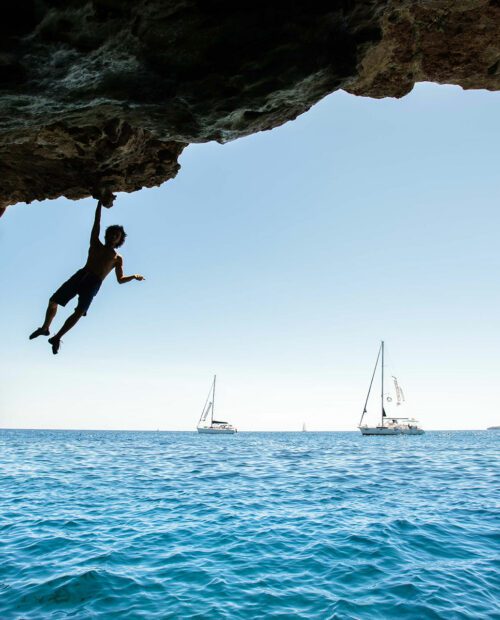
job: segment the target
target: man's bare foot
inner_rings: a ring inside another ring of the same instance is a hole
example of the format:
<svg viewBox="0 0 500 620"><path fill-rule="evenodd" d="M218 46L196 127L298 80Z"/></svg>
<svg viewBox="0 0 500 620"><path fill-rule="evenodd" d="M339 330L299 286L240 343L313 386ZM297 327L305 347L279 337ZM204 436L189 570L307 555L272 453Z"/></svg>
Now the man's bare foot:
<svg viewBox="0 0 500 620"><path fill-rule="evenodd" d="M36 338L40 336L49 336L50 334L49 329L45 330L41 327L39 328L37 328L29 337L30 340Z"/></svg>
<svg viewBox="0 0 500 620"><path fill-rule="evenodd" d="M62 341L54 336L54 337L48 339L49 344L51 344L53 354L57 354L59 350Z"/></svg>

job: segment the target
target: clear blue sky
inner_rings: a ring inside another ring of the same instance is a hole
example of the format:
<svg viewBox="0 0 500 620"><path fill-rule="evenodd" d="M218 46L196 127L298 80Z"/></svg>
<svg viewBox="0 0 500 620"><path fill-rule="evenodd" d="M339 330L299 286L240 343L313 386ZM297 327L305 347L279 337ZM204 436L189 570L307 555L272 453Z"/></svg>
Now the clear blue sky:
<svg viewBox="0 0 500 620"><path fill-rule="evenodd" d="M218 415L245 430L299 430L304 420L310 430L353 430L357 425L380 338L387 340L388 356L405 389L411 411L427 429L478 428L500 423L499 223L500 94L423 84L402 100L375 100L336 93L290 124L222 146L215 143L189 146L182 156L179 177L157 188L119 196L112 210L103 212L103 226L121 222L130 235L122 249L126 274L143 273L147 280L119 286L110 274L86 317L65 338L60 354L54 357L44 337L30 342L27 335L41 323L50 294L85 261L95 202L59 200L11 207L0 221L0 243L2 306L0 380L0 426L41 428L194 429L214 372L218 372ZM55 317L56 329L74 306L72 302Z"/></svg>

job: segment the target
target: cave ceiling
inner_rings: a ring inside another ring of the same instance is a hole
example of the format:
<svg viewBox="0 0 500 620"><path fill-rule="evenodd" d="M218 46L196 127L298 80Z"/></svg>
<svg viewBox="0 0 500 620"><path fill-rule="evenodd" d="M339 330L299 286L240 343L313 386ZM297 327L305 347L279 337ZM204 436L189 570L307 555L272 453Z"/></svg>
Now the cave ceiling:
<svg viewBox="0 0 500 620"><path fill-rule="evenodd" d="M340 88L356 95L376 98L401 97L410 92L416 82L427 81L459 85L466 89L500 89L500 0L350 0L269 2L169 0L17 0L6 0L0 27L0 209L10 204L65 196L73 200L95 194L99 187L128 192L159 185L175 176L179 169L178 159L186 145L216 140L222 143L278 126L300 115L322 98Z"/></svg>

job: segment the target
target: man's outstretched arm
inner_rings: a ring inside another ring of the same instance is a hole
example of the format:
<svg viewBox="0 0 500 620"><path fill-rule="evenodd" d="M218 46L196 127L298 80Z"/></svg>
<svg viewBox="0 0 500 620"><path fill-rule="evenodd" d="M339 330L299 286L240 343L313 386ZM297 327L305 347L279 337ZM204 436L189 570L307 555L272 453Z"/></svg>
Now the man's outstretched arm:
<svg viewBox="0 0 500 620"><path fill-rule="evenodd" d="M115 199L114 195L109 189L105 189L99 191L95 197L99 197L95 215L94 223L92 228L90 240L91 244L99 241L100 227L100 223L102 206L107 208L111 208Z"/></svg>
<svg viewBox="0 0 500 620"><path fill-rule="evenodd" d="M91 232L90 240L91 244L93 244L99 241L100 228L101 210L102 205L99 199L96 209L94 223Z"/></svg>
<svg viewBox="0 0 500 620"><path fill-rule="evenodd" d="M126 283L134 280L141 281L145 279L142 275L136 274L129 276L124 276L123 271L123 261L121 257L117 257L117 262L115 268L115 272L117 280L120 284Z"/></svg>

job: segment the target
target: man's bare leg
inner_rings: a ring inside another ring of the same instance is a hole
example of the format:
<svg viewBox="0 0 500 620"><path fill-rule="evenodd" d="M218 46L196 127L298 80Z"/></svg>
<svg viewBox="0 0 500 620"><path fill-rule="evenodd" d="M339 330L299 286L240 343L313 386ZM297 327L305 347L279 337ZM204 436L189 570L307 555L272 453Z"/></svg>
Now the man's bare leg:
<svg viewBox="0 0 500 620"><path fill-rule="evenodd" d="M50 300L49 302L46 313L44 322L42 327L45 331L49 331L51 323L56 315L58 307L58 304Z"/></svg>
<svg viewBox="0 0 500 620"><path fill-rule="evenodd" d="M66 334L71 328L75 326L82 316L85 313L81 310L76 309L72 315L70 315L61 328L52 338L49 338L48 342L51 344L53 353L57 354L60 347L60 343L62 336Z"/></svg>
<svg viewBox="0 0 500 620"><path fill-rule="evenodd" d="M57 312L57 303L50 300L47 308L44 322L42 326L38 328L30 335L30 339L33 339L41 335L48 336L50 332L49 331L50 326Z"/></svg>

